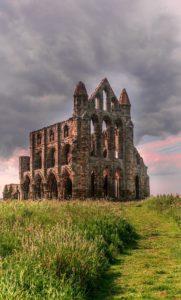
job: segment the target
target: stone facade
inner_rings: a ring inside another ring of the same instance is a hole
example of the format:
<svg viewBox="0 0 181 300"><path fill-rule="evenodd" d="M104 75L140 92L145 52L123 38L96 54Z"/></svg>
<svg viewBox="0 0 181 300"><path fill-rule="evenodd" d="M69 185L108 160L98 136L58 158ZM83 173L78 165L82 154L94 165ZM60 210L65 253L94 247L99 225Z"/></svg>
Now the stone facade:
<svg viewBox="0 0 181 300"><path fill-rule="evenodd" d="M84 84L79 82L74 92L74 109L72 117L67 120L35 131L30 133L30 157L26 156L19 157L20 195L21 199L26 199L30 198L35 199L44 198L48 199L55 198L61 199L78 198L80 199L89 198L135 199L149 197L149 178L147 174L147 168L144 164L143 160L134 146L133 139L133 124L131 120L130 110L131 106L126 90L122 91L118 101L107 79L103 79L91 96L89 98Z"/></svg>
<svg viewBox="0 0 181 300"><path fill-rule="evenodd" d="M3 199L20 199L20 185L18 184L8 184L4 186L3 195Z"/></svg>

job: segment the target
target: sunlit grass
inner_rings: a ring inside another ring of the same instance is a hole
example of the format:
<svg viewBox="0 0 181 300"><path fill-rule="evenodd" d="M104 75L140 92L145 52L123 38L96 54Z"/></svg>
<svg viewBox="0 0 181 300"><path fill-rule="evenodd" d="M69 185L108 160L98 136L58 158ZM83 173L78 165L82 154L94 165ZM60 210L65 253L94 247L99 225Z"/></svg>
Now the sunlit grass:
<svg viewBox="0 0 181 300"><path fill-rule="evenodd" d="M133 300L142 299L181 299L181 211L181 200L178 196L164 195L136 203L125 203L122 208L123 213L128 220L136 229L140 236L137 247L133 250L128 251L127 254L119 257L118 263L111 267L107 275L110 279L110 285L107 283L107 291L99 295L98 299L116 300L121 299ZM114 278L113 283L111 278Z"/></svg>
<svg viewBox="0 0 181 300"><path fill-rule="evenodd" d="M170 195L153 197L145 201L121 203L102 201L72 201L68 202L46 201L14 201L0 202L0 300L8 299L13 300L55 299L66 300L99 299L103 300L124 299L130 300L145 299L181 299L181 198Z"/></svg>
<svg viewBox="0 0 181 300"><path fill-rule="evenodd" d="M0 299L16 300L57 299L63 300L80 299L85 299L93 293L99 285L100 280L111 263L115 262L115 257L134 243L137 236L132 226L124 219L120 209L120 204L97 201L94 202L90 201L83 202L77 201L66 202L48 201L42 201L38 202L32 201L1 201L0 207Z"/></svg>

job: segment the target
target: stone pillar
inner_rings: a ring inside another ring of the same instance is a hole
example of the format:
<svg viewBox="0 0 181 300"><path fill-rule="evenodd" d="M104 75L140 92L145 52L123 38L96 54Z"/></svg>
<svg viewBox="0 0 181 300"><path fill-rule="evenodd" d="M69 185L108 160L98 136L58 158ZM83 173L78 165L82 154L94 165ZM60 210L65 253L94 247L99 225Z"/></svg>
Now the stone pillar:
<svg viewBox="0 0 181 300"><path fill-rule="evenodd" d="M42 134L42 163L43 173L44 177L46 177L47 169L46 161L47 157L46 158L47 154L47 151L46 147L47 141L47 130L48 129L44 128Z"/></svg>
<svg viewBox="0 0 181 300"><path fill-rule="evenodd" d="M134 158L134 154L133 135L133 126L131 120L127 122L126 131L125 151L125 166L126 184L126 194L125 196L129 199L134 199L135 197L135 177Z"/></svg>

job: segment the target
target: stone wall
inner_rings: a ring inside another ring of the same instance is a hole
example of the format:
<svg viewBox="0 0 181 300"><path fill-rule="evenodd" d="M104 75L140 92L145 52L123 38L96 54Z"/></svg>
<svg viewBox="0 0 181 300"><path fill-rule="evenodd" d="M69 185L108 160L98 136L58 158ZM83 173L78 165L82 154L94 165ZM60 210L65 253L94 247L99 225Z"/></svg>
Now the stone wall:
<svg viewBox="0 0 181 300"><path fill-rule="evenodd" d="M20 199L20 185L18 184L8 184L4 186L3 194L3 198L4 200L9 199Z"/></svg>
<svg viewBox="0 0 181 300"><path fill-rule="evenodd" d="M20 171L21 199L56 198L60 199L67 198L86 198L90 197L101 198L129 199L144 198L149 196L149 178L147 174L147 168L144 164L143 160L134 146L133 135L133 125L130 112L131 106L126 90L123 88L119 100L115 95L107 79L104 78L89 98L84 84L79 82L74 92L74 108L72 117L67 120L41 129L30 133L30 157L20 157Z"/></svg>

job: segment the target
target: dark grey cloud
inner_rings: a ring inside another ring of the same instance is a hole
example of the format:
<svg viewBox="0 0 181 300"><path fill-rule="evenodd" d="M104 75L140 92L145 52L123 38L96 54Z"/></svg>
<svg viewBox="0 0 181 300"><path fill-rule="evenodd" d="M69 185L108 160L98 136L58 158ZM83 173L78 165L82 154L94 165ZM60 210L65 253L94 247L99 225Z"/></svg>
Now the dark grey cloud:
<svg viewBox="0 0 181 300"><path fill-rule="evenodd" d="M143 0L134 1L128 0L99 1L71 0L64 1L54 0L12 0L0 0L0 140L0 156L8 157L16 147L27 147L29 131L36 129L68 117L71 113L73 101L72 96L76 82L80 80L84 81L90 93L103 77L108 77L118 97L121 90L125 85L132 102L133 117L135 124L135 137L138 142L144 135L161 136L179 133L181 126L181 104L180 97L181 93L180 80L181 76L180 43L179 37L180 31L180 20L171 11L168 15L162 8L164 2L160 0L154 5L151 1Z"/></svg>

